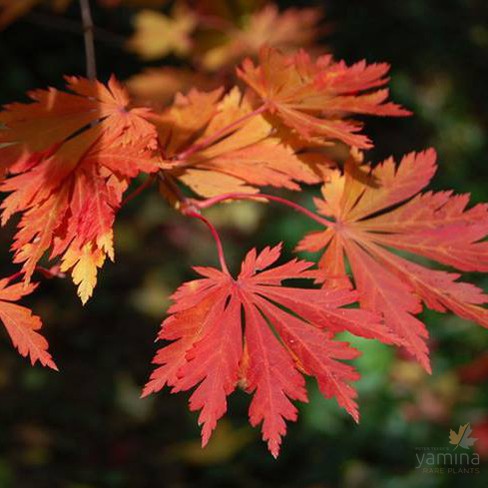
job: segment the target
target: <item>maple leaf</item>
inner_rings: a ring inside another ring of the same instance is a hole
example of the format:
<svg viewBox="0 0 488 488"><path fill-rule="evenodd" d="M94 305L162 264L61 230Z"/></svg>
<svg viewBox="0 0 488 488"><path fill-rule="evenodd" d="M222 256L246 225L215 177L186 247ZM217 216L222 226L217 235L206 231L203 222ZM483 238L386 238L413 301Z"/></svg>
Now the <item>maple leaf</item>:
<svg viewBox="0 0 488 488"><path fill-rule="evenodd" d="M11 175L0 185L0 191L10 193L1 204L3 225L15 213L22 213L12 247L14 262L23 264L24 279L28 283L39 260L50 250L52 258L61 257L63 272L73 266L72 275L83 303L90 297L96 281L96 270L103 264L106 255L113 260L113 222L123 194L132 178L143 172L158 171L157 136L155 127L143 118L148 114L148 109L130 108L128 94L113 77L107 85L81 78L68 78L68 87L75 93L67 93L52 89L30 92L33 104L8 104L0 117L6 128L0 131L0 140L6 144L0 148L0 155Z"/></svg>
<svg viewBox="0 0 488 488"><path fill-rule="evenodd" d="M13 303L32 292L37 286L32 283L26 286L22 283L9 284L10 280L9 278L0 279L0 320L5 327L14 345L22 356L29 356L33 366L38 361L44 366L57 370L57 367L48 351L48 344L45 338L37 331L43 326L40 318L32 313L29 309L20 305Z"/></svg>
<svg viewBox="0 0 488 488"><path fill-rule="evenodd" d="M319 34L318 23L322 15L320 10L313 8L297 9L291 8L280 12L276 5L268 4L261 9L241 18L237 21L233 19L222 23L226 27L221 29L224 35L224 41L204 51L199 57L203 66L209 70L216 70L239 61L246 56L255 56L263 44L287 50L294 48L310 46Z"/></svg>
<svg viewBox="0 0 488 488"><path fill-rule="evenodd" d="M218 88L209 92L203 92L196 89L191 89L186 96L178 92L174 99L174 103L161 113L150 119L157 128L159 139L164 152L164 158L169 159L174 158L198 137L210 121L217 111L217 105L222 96L223 88Z"/></svg>
<svg viewBox="0 0 488 488"><path fill-rule="evenodd" d="M0 115L0 123L4 124L5 129L0 131L0 154L3 168L8 169L15 173L23 171L39 163L39 161L53 156L64 157L64 161L58 161L59 178L63 176L63 171L69 172L83 153L96 141L102 137L107 141L118 139L128 145L140 143L141 138L155 149L156 143L156 135L154 127L143 118L150 112L147 108L130 108L130 100L126 91L112 75L106 86L99 82L76 77L66 77L67 88L74 93L63 92L53 88L46 90L34 90L27 93L34 103L14 103L6 105ZM69 142L70 153L63 155L63 143Z"/></svg>
<svg viewBox="0 0 488 488"><path fill-rule="evenodd" d="M312 161L307 152L293 146L275 134L275 127L258 113L254 112L250 103L236 86L221 100L221 90L205 93L192 90L187 96L179 95L169 109L151 120L159 130L160 145L164 148L164 158L167 165L167 173L178 179L198 194L207 197L229 192L256 192L258 187L267 185L295 190L300 190L299 183L313 184L321 181L319 166L325 166L330 163L324 156L320 162Z"/></svg>
<svg viewBox="0 0 488 488"><path fill-rule="evenodd" d="M153 362L158 365L144 389L143 396L160 390L167 385L172 387L172 392L185 391L197 386L190 399L190 410L201 410L198 423L202 425L202 445L206 444L219 419L227 410L226 397L232 393L238 383L253 395L249 411L250 422L254 427L262 422L262 434L273 456L278 456L281 438L286 432L285 420L296 421L297 411L292 400L308 401L302 373L316 378L321 392L326 398L335 397L340 405L358 422L359 417L354 390L350 384L359 377L352 367L341 361L357 357L357 351L346 343L333 340L335 332L348 331L367 336L378 327L378 317L368 311L340 308L357 300L357 293L347 290L303 289L281 285L284 280L314 277L309 270L313 263L296 260L271 268L279 257L281 245L272 248L267 247L258 255L254 249L247 254L237 279L215 268L194 268L202 278L183 284L172 297L173 301L158 338L173 341L158 351Z"/></svg>
<svg viewBox="0 0 488 488"><path fill-rule="evenodd" d="M358 134L362 126L359 122L344 118L356 114L364 114L384 116L410 116L410 112L391 102L384 103L389 94L387 89L376 89L388 83L386 75L390 66L385 63L367 65L364 60L348 67L343 61L334 62L331 56L322 56L313 61L307 53L302 50L292 55L286 55L275 49L264 45L259 52L259 65L255 66L251 59L246 59L237 73L256 93L263 101L270 112L277 114L284 124L294 130L303 138L316 141L321 137L326 144L336 139L348 145L363 148L371 147L371 142L366 136Z"/></svg>
<svg viewBox="0 0 488 488"><path fill-rule="evenodd" d="M430 367L426 342L428 334L424 324L414 316L422 311L422 301L428 308L442 312L449 310L462 317L488 327L488 310L480 306L488 301L488 296L472 284L457 281L461 274L430 269L391 252L391 248L427 258L464 271L488 271L488 243L482 240L486 235L488 227L488 206L484 203L467 210L469 195L454 195L450 192L432 192L418 194L430 181L436 170L436 153L432 148L424 152L407 154L397 166L391 158L373 168L369 165L358 166L357 161L351 160L346 164L344 175L338 173L322 190L324 200L315 199L320 214L334 219L325 231L311 233L302 240L297 249L315 252L325 249L319 265L323 272L323 280L327 287L346 288L350 286L346 270L345 255L349 262L362 307L383 314L385 321L384 329L398 336L396 342L406 348L430 372Z"/></svg>
<svg viewBox="0 0 488 488"><path fill-rule="evenodd" d="M135 32L132 38L128 41L127 45L130 50L136 53L144 60L151 60L160 58L172 53L182 56L187 54L191 50L192 42L190 36L196 25L197 20L193 12L189 10L181 4L176 4L171 17L169 17L161 13L149 10L144 10L138 13L135 17Z"/></svg>
<svg viewBox="0 0 488 488"><path fill-rule="evenodd" d="M449 437L449 443L455 445L455 449L460 446L468 450L472 446L473 446L477 439L471 437L472 430L469 423L460 426L458 432L451 429Z"/></svg>

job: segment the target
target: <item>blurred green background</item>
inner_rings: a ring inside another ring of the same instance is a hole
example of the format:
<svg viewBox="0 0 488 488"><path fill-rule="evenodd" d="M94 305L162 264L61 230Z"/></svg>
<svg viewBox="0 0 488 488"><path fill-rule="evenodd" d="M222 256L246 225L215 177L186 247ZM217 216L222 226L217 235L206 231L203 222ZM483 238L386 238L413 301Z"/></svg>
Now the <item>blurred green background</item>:
<svg viewBox="0 0 488 488"><path fill-rule="evenodd" d="M487 331L455 317L431 312L423 314L432 334L433 376L427 375L392 349L372 341L352 339L363 354L355 363L363 377L358 384L362 417L359 427L341 412L334 401L324 401L311 382L309 404L301 405L299 423L291 424L279 459L275 461L268 453L257 432L247 425L248 396L239 391L230 398L229 413L206 450L200 450L196 415L187 412L187 395L164 392L141 401L138 394L151 369L150 361L155 351L154 338L166 309L170 292L191 275L190 264L215 265L214 246L202 226L169 211L154 191L141 196L120 213L117 226L117 263L105 265L94 298L82 308L68 279L47 281L27 303L44 318L46 332L61 373L31 367L13 350L5 332L0 343L0 487L32 488L151 487L157 486L180 487L389 487L394 488L459 486L488 487L488 465L480 465L480 474L425 474L415 468L418 446L448 446L448 431L468 422L477 426L478 447L486 462L488 454L488 379ZM391 62L393 99L416 112L409 119L368 120L367 130L377 145L370 155L373 161L434 145L439 152L440 170L433 187L472 193L475 202L488 201L488 96L488 3L484 0L333 0L314 3L324 7L329 28L324 41L336 56L351 62L362 59ZM62 74L84 74L83 40L76 30L55 28L56 18L42 10L25 18L0 33L0 102L22 100L26 90L47 85L60 86ZM230 261L236 264L250 247L285 241L288 253L311 224L299 216L275 207L263 208L255 204L238 204L210 213L222 233ZM132 10L126 8L110 11L94 8L95 24L114 34L96 43L100 78L105 79L113 72L123 79L141 70L142 63L122 49L122 41L131 31ZM13 228L8 226L0 235L2 277L12 272L8 250ZM79 12L75 3L65 15L72 27L77 25ZM471 279L488 290L488 277L472 275ZM298 197L304 205L310 205L310 193ZM306 4L285 1L284 6Z"/></svg>

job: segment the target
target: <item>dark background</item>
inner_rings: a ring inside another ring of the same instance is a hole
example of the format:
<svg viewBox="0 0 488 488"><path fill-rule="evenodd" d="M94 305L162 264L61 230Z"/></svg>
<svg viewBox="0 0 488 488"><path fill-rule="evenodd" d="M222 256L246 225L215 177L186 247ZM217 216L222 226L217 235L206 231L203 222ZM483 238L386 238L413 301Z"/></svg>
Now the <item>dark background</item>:
<svg viewBox="0 0 488 488"><path fill-rule="evenodd" d="M274 461L259 438L259 432L247 426L247 396L240 391L231 397L228 414L206 450L200 450L196 415L187 412L187 396L162 393L141 401L138 394L151 369L150 361L156 349L153 341L168 303L168 295L183 280L191 277L190 264L215 264L213 245L204 229L167 209L155 192L149 192L120 212L117 228L117 263L104 266L94 298L83 308L69 280L44 281L39 292L25 302L44 318L46 333L61 373L31 367L12 348L5 332L0 342L0 487L43 488L236 486L241 487L393 487L488 486L488 465L481 466L479 475L427 475L415 469L418 446L448 446L449 429L486 421L488 400L485 376L466 373L466 365L485 354L488 334L475 325L449 315L423 313L432 335L433 376L429 376L389 348L373 341L353 339L364 355L355 362L363 377L358 385L362 417L359 427L339 411L335 402L323 400L311 382L309 404L301 405L299 423L290 425L279 460ZM488 3L484 0L347 0L323 1L329 28L325 42L336 56L351 62L362 59L391 62L393 99L416 112L409 119L368 120L367 130L377 145L370 155L372 161L433 145L439 153L440 169L432 188L471 192L475 202L488 201L487 126ZM0 102L24 100L26 90L49 85L61 87L63 74L84 74L83 39L77 32L79 11L75 3L66 14L64 24L50 13L42 10L21 20L0 33ZM311 225L296 215L275 207L265 209L256 204L236 204L210 214L221 230L231 262L237 263L249 248L285 240L288 252ZM110 11L94 8L95 23L112 34L97 42L99 77L104 81L113 71L122 80L141 70L142 63L122 49L122 41L131 31L132 10L126 8ZM8 226L0 235L2 277L13 272L8 250L13 228ZM487 290L488 278L474 275L469 278ZM487 429L482 440L487 455ZM310 194L299 197L308 206Z"/></svg>

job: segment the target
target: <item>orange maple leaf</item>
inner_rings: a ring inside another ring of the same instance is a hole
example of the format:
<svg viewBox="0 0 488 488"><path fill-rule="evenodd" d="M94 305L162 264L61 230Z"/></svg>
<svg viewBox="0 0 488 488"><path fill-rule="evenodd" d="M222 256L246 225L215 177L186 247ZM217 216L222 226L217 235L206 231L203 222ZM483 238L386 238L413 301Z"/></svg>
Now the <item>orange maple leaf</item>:
<svg viewBox="0 0 488 488"><path fill-rule="evenodd" d="M356 301L357 293L347 290L312 290L281 286L284 280L295 278L310 278L311 263L295 260L267 270L279 258L281 246L266 248L258 255L254 249L247 254L237 279L215 268L194 268L203 278L183 284L173 296L174 303L169 310L170 315L163 323L159 338L174 341L158 351L153 361L157 366L144 390L143 396L158 391L168 384L176 392L197 387L190 399L190 410L201 410L199 421L202 426L202 444L206 444L218 420L226 411L226 398L235 388L238 383L254 396L249 409L250 422L254 427L262 422L263 437L274 457L278 455L281 439L286 432L285 420L296 420L297 410L290 400L306 401L307 397L303 373L316 378L321 392L326 397L334 397L358 422L359 416L355 400L356 394L350 383L359 377L352 367L339 361L355 358L358 353L346 343L332 340L335 333L346 330L368 336L378 325L378 316L363 310L338 308Z"/></svg>
<svg viewBox="0 0 488 488"><path fill-rule="evenodd" d="M313 184L319 182L331 163L325 156L314 158L306 149L280 136L273 125L257 111L253 109L249 100L235 87L221 100L221 90L205 93L193 90L186 96L178 95L172 107L150 120L157 126L164 159L167 165L166 171L200 195L209 197L229 192L256 192L258 187L267 185L295 190L300 190L299 183Z"/></svg>
<svg viewBox="0 0 488 488"><path fill-rule="evenodd" d="M216 29L224 34L223 42L211 47L198 55L204 68L211 70L218 70L233 63L238 62L246 56L253 56L257 55L261 46L266 45L286 50L308 47L315 41L320 32L318 24L322 16L321 10L314 8L306 8L300 9L290 8L280 12L276 5L268 4L261 9L241 17L237 20L233 19L227 21L222 21L222 29ZM205 17L203 17L203 25L205 22Z"/></svg>
<svg viewBox="0 0 488 488"><path fill-rule="evenodd" d="M0 120L7 127L0 131L0 140L8 144L0 148L0 155L10 175L0 186L1 191L10 193L1 204L3 225L16 212L22 213L12 248L15 263L23 263L26 283L30 280L38 261L51 249L51 258L61 256L63 272L73 267L73 277L83 302L89 298L96 281L96 269L102 265L106 255L113 260L113 225L115 214L129 181L142 171L149 172L158 170L157 135L155 127L144 119L149 110L141 108L130 108L127 93L113 77L106 87L101 83L80 78L68 78L68 87L75 93L67 93L52 89L31 92L30 96L36 102L29 104L9 104L0 115Z"/></svg>
<svg viewBox="0 0 488 488"><path fill-rule="evenodd" d="M10 279L6 278L0 280L0 320L5 327L14 345L22 356L29 356L33 366L38 361L44 366L57 370L57 367L48 351L48 344L45 339L38 331L42 326L41 319L37 316L32 314L29 309L14 303L26 295L30 294L37 286L33 284L26 286L22 283L9 284Z"/></svg>
<svg viewBox="0 0 488 488"><path fill-rule="evenodd" d="M112 76L106 86L99 82L75 77L66 77L67 87L72 93L63 92L53 88L46 90L34 90L27 93L34 103L14 103L6 105L0 115L0 122L7 128L0 131L0 152L2 168L16 173L24 171L42 160L54 156L58 159L60 177L72 170L83 153L87 151L94 142L103 137L107 145L115 140L127 145L134 144L140 146L141 138L149 147L156 148L156 135L154 127L144 119L151 112L146 108L131 108L127 92Z"/></svg>
<svg viewBox="0 0 488 488"><path fill-rule="evenodd" d="M256 67L250 59L246 59L237 73L256 93L263 101L270 112L276 114L284 124L292 129L305 139L315 141L322 140L324 144L337 139L348 145L363 148L371 147L371 142L366 136L358 134L362 126L358 121L346 119L351 115L360 114L387 116L410 116L410 112L391 102L385 103L389 93L387 89L376 89L388 83L386 75L390 66L385 63L367 65L364 60L348 67L343 61L334 62L331 56L321 56L314 62L304 50L292 55L285 55L276 49L265 46L261 48L259 55L259 63Z"/></svg>
<svg viewBox="0 0 488 488"><path fill-rule="evenodd" d="M347 162L344 175L338 173L322 190L324 200L315 200L319 213L333 219L326 230L312 233L302 240L296 249L316 252L325 249L319 265L323 272L323 280L327 287L345 288L349 286L345 262L347 256L363 308L382 313L385 320L384 330L396 334L398 342L408 350L430 372L426 341L428 334L424 324L414 316L422 311L422 302L431 309L443 312L450 310L461 317L488 327L488 309L479 306L488 302L488 296L472 284L457 281L460 274L430 269L391 252L395 249L431 259L464 271L488 271L488 243L483 240L488 230L488 205L481 204L467 210L469 195L454 195L450 192L443 192L418 194L430 181L436 170L436 153L431 149L422 153L412 153L404 157L397 167L391 158L373 168L369 165L358 166L356 160Z"/></svg>

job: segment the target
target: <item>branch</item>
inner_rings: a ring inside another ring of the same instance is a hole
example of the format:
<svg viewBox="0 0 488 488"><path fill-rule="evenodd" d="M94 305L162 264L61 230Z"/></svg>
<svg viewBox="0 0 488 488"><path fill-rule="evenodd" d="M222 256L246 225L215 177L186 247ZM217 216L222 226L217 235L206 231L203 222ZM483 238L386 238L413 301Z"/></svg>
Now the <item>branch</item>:
<svg viewBox="0 0 488 488"><path fill-rule="evenodd" d="M226 194L222 194L208 199L198 201L193 199L192 204L199 209L203 209L208 208L214 205L227 200L255 200L264 199L277 202L287 206L305 215L316 222L326 227L334 226L334 222L319 216L313 212L298 204L284 198L272 195L261 193L252 194L246 193L230 193Z"/></svg>
<svg viewBox="0 0 488 488"><path fill-rule="evenodd" d="M209 220L200 214L199 208L194 204L194 200L186 197L182 192L171 176L160 170L157 175L161 183L177 202L179 202L179 209L183 215L198 219L206 224L212 235L216 244L220 265L223 272L230 276L230 273L227 266L221 240L217 230Z"/></svg>
<svg viewBox="0 0 488 488"><path fill-rule="evenodd" d="M124 206L135 198L140 194L146 189L150 187L154 181L156 177L155 175L150 175L147 179L140 184L134 191L124 198L120 205L120 208Z"/></svg>
<svg viewBox="0 0 488 488"><path fill-rule="evenodd" d="M184 215L191 217L196 218L205 223L209 229L215 241L217 248L219 259L220 265L223 272L230 276L230 272L229 271L226 263L221 240L219 235L216 229L210 221L196 211L191 210L187 210Z"/></svg>
<svg viewBox="0 0 488 488"><path fill-rule="evenodd" d="M56 278L64 278L66 277L65 273L60 271L60 265L55 265L50 268L46 268L41 266L36 266L34 271L40 274L45 278L49 279ZM16 280L24 275L24 271L22 270L11 275L7 278L9 282L15 281Z"/></svg>
<svg viewBox="0 0 488 488"><path fill-rule="evenodd" d="M191 203L191 199L187 198L183 193L171 175L167 173L163 170L159 170L157 174L161 185L166 189L167 195L171 198L166 198L171 205L173 201L179 203L175 207L184 213L185 209L191 209L197 211L199 210L195 207L193 207Z"/></svg>
<svg viewBox="0 0 488 488"><path fill-rule="evenodd" d="M94 26L92 18L89 0L79 0L83 25L86 62L86 66L87 78L93 80L97 78L96 67L96 62L94 40Z"/></svg>

